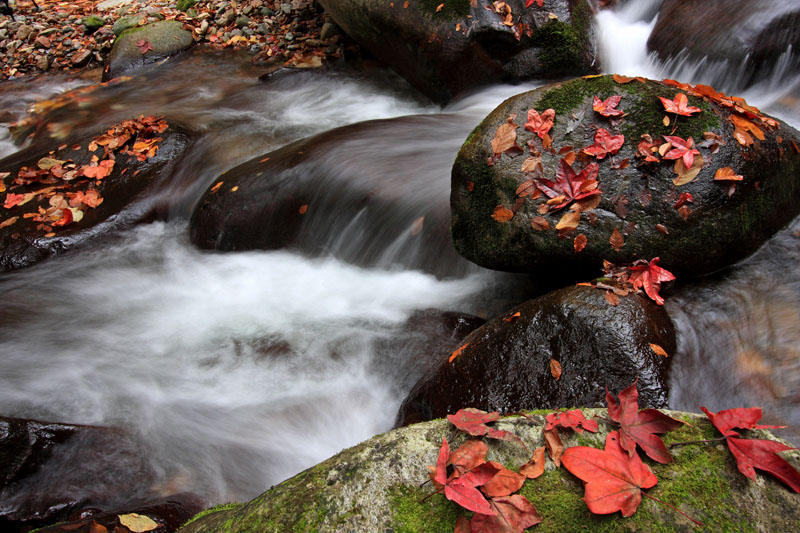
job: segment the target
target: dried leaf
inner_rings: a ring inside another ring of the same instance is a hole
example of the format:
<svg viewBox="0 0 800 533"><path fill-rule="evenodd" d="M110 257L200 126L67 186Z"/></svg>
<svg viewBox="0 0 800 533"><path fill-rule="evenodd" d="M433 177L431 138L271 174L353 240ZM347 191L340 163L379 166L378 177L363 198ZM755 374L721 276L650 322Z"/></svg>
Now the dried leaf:
<svg viewBox="0 0 800 533"><path fill-rule="evenodd" d="M557 430L553 429L554 430L544 430L543 435L545 439L545 445L553 463L558 467L561 465L561 458L564 451L564 447Z"/></svg>
<svg viewBox="0 0 800 533"><path fill-rule="evenodd" d="M491 216L491 218L500 223L505 223L511 220L514 215L513 211L501 205L495 206L495 208Z"/></svg>
<svg viewBox="0 0 800 533"><path fill-rule="evenodd" d="M580 211L569 211L564 214L555 227L556 230L576 229L579 224L580 220Z"/></svg>
<svg viewBox="0 0 800 533"><path fill-rule="evenodd" d="M721 180L736 181L743 181L743 176L735 174L735 171L730 167L722 167L717 170L714 177L714 180L721 181Z"/></svg>
<svg viewBox="0 0 800 533"><path fill-rule="evenodd" d="M658 97L661 101L666 111L677 115L690 116L694 113L699 113L702 109L692 106L688 106L688 97L683 93L678 92L672 101L663 97Z"/></svg>
<svg viewBox="0 0 800 533"><path fill-rule="evenodd" d="M549 108L540 115L536 110L532 109L528 110L527 121L524 126L526 130L530 131L537 134L539 138L544 140L554 123L555 113L555 109Z"/></svg>
<svg viewBox="0 0 800 533"><path fill-rule="evenodd" d="M151 531L159 527L160 525L147 516L135 513L128 513L130 514L118 515L120 523L134 533L144 533L148 531Z"/></svg>
<svg viewBox="0 0 800 533"><path fill-rule="evenodd" d="M550 371L553 378L557 381L559 380L562 374L562 367L559 361L555 360L556 359L551 358L549 362Z"/></svg>
<svg viewBox="0 0 800 533"><path fill-rule="evenodd" d="M575 237L573 244L575 252L578 253L582 251L585 247L587 243L587 238L584 234L580 234Z"/></svg>
<svg viewBox="0 0 800 533"><path fill-rule="evenodd" d="M469 346L469 343L466 343L461 346L455 350L453 351L448 360L448 363L452 363L455 358L468 346Z"/></svg>
<svg viewBox="0 0 800 533"><path fill-rule="evenodd" d="M574 409L569 411L549 413L546 417L546 430L553 430L557 427L561 427L574 430L578 433L583 433L583 429L595 433L599 430L599 426L596 420L586 419L583 413L578 409Z"/></svg>
<svg viewBox="0 0 800 533"><path fill-rule="evenodd" d="M617 295L613 292L609 290L605 292L605 299L609 305L615 307L619 305L619 299Z"/></svg>
<svg viewBox="0 0 800 533"><path fill-rule="evenodd" d="M668 357L668 355L664 348L657 344L652 343L648 343L652 351L659 356Z"/></svg>
<svg viewBox="0 0 800 533"><path fill-rule="evenodd" d="M531 219L531 225L534 230L541 231L550 229L550 226L548 222L544 217L540 216L536 216Z"/></svg>
<svg viewBox="0 0 800 533"><path fill-rule="evenodd" d="M535 479L544 473L546 460L545 457L545 447L541 447L534 450L532 458L529 462L524 464L519 468L519 472L529 479Z"/></svg>
<svg viewBox="0 0 800 533"><path fill-rule="evenodd" d="M623 116L626 114L621 110L616 108L621 100L621 95L615 95L608 98L605 101L601 100L595 95L593 98L593 110L606 117L612 117Z"/></svg>
<svg viewBox="0 0 800 533"><path fill-rule="evenodd" d="M494 429L486 425L499 419L499 412L488 413L474 408L461 409L454 414L446 416L449 421L460 430L474 436L483 436L500 440L512 441L516 441L526 447L523 441L516 435L507 431Z"/></svg>
<svg viewBox="0 0 800 533"><path fill-rule="evenodd" d="M609 239L610 244L613 249L618 252L623 247L625 242L623 236L616 227L614 229Z"/></svg>

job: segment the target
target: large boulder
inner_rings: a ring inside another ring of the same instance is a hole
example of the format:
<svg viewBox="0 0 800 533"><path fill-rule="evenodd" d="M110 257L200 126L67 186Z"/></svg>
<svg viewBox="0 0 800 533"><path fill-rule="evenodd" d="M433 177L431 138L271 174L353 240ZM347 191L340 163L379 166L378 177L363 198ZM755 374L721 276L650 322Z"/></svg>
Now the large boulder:
<svg viewBox="0 0 800 533"><path fill-rule="evenodd" d="M419 269L445 276L461 275L475 267L456 254L450 241L449 170L463 134L471 127L470 118L454 115L411 116L352 124L304 139L253 159L225 172L210 184L192 214L190 228L192 242L201 248L228 251L238 250L291 248L313 254L326 253L359 265Z"/></svg>
<svg viewBox="0 0 800 533"><path fill-rule="evenodd" d="M148 116L121 122L94 138L68 138L54 149L52 144L37 143L0 161L0 191L4 191L2 213L0 217L0 270L9 270L30 265L56 254L62 253L112 229L136 222L146 215L146 211L130 209L143 191L171 172L190 143L190 133L180 125ZM123 144L109 149L112 138Z"/></svg>
<svg viewBox="0 0 800 533"><path fill-rule="evenodd" d="M648 48L664 61L689 59L695 61L706 59L706 71L714 65L721 65L726 70L737 69L743 83L753 83L776 65L780 56L788 52L790 45L796 63L800 57L800 10L790 2L779 0L765 0L758 2L747 0L664 0L661 5L657 21L648 40Z"/></svg>
<svg viewBox="0 0 800 533"><path fill-rule="evenodd" d="M427 466L434 466L444 437L454 450L465 441L464 433L456 433L446 421L436 420L391 431L352 447L274 487L248 503L227 505L205 511L179 530L184 533L261 531L266 532L305 531L333 532L402 531L411 533L452 532L458 517L469 514L441 494L434 494ZM702 444L671 448L675 461L666 465L647 462L659 482L646 493L675 507L714 530L790 531L800 522L800 496L770 477L760 473L754 482L739 473L728 449L722 444ZM695 526L683 515L646 497L631 518L624 518L618 513L596 516L587 510L582 482L548 460L543 476L525 482L520 491L535 507L543 521L530 531L652 531L655 524L664 531L690 531ZM544 445L542 412L533 415L540 423L521 417L502 418L495 427L516 433L531 450ZM664 435L665 443L715 438L719 435L704 417L678 412L666 413L692 423ZM615 427L604 421L607 415L604 409L586 409L586 417L598 417L600 430L598 434L558 431L566 448L578 445L602 448L608 432ZM530 460L530 452L517 443L487 440L488 458L514 469ZM797 466L798 452L783 452ZM757 429L752 436L769 439L767 432Z"/></svg>
<svg viewBox="0 0 800 533"><path fill-rule="evenodd" d="M159 62L191 48L195 43L192 33L184 29L181 23L176 21L159 21L143 26L130 28L124 31L118 36L108 57L107 64L103 72L103 82L135 71L145 66Z"/></svg>
<svg viewBox="0 0 800 533"><path fill-rule="evenodd" d="M619 391L637 379L641 405L666 407L668 396L668 358L655 354L650 343L661 346L669 355L675 352L676 342L672 323L664 310L640 295L633 294L619 298L619 304L613 307L605 299L604 291L582 286L574 286L556 291L518 306L474 331L462 342L465 346L451 361L451 351L440 354L438 365L421 378L405 399L398 414L399 426L445 416L465 407L511 412L519 410L603 404L606 388ZM557 378L551 367L551 361L556 361L562 369Z"/></svg>
<svg viewBox="0 0 800 533"><path fill-rule="evenodd" d="M800 212L800 132L763 115L739 99L724 98L709 87L604 76L569 81L517 95L503 102L472 132L459 153L452 170L452 233L456 250L471 261L492 269L543 273L548 276L595 277L601 270L604 259L618 264L660 257L662 266L682 277L715 271L747 256ZM555 110L555 124L548 134L553 146L545 150L544 139L523 126L532 109L544 114L547 109ZM624 142L615 155L588 155L584 150L594 145L600 133ZM679 94L688 95L688 104L701 110L688 117L666 112L658 96L674 101ZM605 100L617 95L622 99L616 108L627 113L621 118L606 118L592 108L593 96ZM666 159L681 154L677 143L667 147L666 135L694 145L693 170L688 172L682 158ZM497 131L517 135L506 152ZM565 178L574 170L576 188L580 182L585 189L570 192ZM652 136L652 148L643 147L643 134ZM596 167L597 190L591 178ZM535 156L541 154L541 167L537 166ZM561 187L554 184L561 173Z"/></svg>
<svg viewBox="0 0 800 533"><path fill-rule="evenodd" d="M415 87L435 101L445 103L457 95L480 86L504 81L586 74L597 69L591 10L587 0L546 0L541 8L536 3L527 8L525 0L510 0L494 3L488 0L456 0L445 2L430 0L414 0L389 2L382 0L320 0L321 4L337 23L358 43L405 78Z"/></svg>

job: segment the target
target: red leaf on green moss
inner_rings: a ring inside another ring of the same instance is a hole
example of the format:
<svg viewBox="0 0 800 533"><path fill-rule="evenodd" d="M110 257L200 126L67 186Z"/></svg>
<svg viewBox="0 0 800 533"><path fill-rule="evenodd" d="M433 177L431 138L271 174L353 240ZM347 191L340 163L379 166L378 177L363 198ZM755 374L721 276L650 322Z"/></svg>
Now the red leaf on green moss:
<svg viewBox="0 0 800 533"><path fill-rule="evenodd" d="M495 429L486 425L499 419L499 412L488 413L474 408L461 409L453 415L448 415L447 419L460 430L474 436L483 436L500 440L512 441L516 441L525 446L522 440L516 435L507 431Z"/></svg>
<svg viewBox="0 0 800 533"><path fill-rule="evenodd" d="M685 423L667 416L655 409L647 409L639 410L638 399L638 391L635 383L619 392L619 403L607 389L606 396L609 417L620 424L620 446L631 456L636 454L636 448L637 444L644 450L648 457L663 464L671 462L672 458L662 440L656 435L676 429Z"/></svg>
<svg viewBox="0 0 800 533"><path fill-rule="evenodd" d="M496 515L475 514L470 523L470 532L475 533L523 533L526 529L535 525L542 521L533 505L523 495L516 494L509 496L491 499L491 506L497 511Z"/></svg>
<svg viewBox="0 0 800 533"><path fill-rule="evenodd" d="M498 469L489 463L480 464L468 472L460 474L455 470L448 476L446 466L449 460L450 448L445 438L440 450L433 480L437 488L437 492L444 493L446 498L457 503L466 509L475 512L492 515L497 513L476 487L481 486L492 478L496 474Z"/></svg>
<svg viewBox="0 0 800 533"><path fill-rule="evenodd" d="M625 517L634 515L641 501L641 490L657 485L657 478L641 460L637 454L630 455L622 449L619 443L619 432L613 431L608 434L604 450L581 446L568 448L563 454L562 463L566 469L585 482L585 492L584 499L590 511L596 514L610 514L620 510Z"/></svg>
<svg viewBox="0 0 800 533"><path fill-rule="evenodd" d="M582 412L578 408L570 411L550 413L546 417L546 430L551 430L558 426L574 429L577 433L582 433L584 429L594 433L598 431L599 427L597 421L586 419Z"/></svg>
<svg viewBox="0 0 800 533"><path fill-rule="evenodd" d="M769 473L790 487L796 492L800 492L800 474L783 458L776 453L796 449L775 441L760 439L743 439L734 429L767 429L780 428L785 426L763 425L756 424L763 414L760 408L738 408L721 411L715 414L705 408L701 407L711 422L725 437L729 448L736 460L739 471L748 478L756 480L755 467Z"/></svg>
<svg viewBox="0 0 800 533"><path fill-rule="evenodd" d="M694 113L699 113L702 109L692 106L688 106L688 97L683 93L679 93L675 95L674 100L669 100L668 98L658 97L661 101L666 111L672 113L684 116L690 116Z"/></svg>
<svg viewBox="0 0 800 533"><path fill-rule="evenodd" d="M608 98L604 101L596 96L593 99L593 110L597 112L601 115L607 117L623 116L625 113L621 110L616 108L621 100L621 95L615 95Z"/></svg>

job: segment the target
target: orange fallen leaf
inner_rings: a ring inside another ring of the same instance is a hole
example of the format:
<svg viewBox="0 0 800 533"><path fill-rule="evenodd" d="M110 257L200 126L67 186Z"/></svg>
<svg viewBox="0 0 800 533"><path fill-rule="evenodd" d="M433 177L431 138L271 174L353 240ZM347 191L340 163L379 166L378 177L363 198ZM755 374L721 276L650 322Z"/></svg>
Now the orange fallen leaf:
<svg viewBox="0 0 800 533"><path fill-rule="evenodd" d="M543 433L547 450L552 460L556 467L560 467L561 463L561 456L563 455L564 447L556 428L551 430L544 430Z"/></svg>
<svg viewBox="0 0 800 533"><path fill-rule="evenodd" d="M609 239L610 244L615 251L619 251L623 247L625 243L623 235L619 231L615 227Z"/></svg>
<svg viewBox="0 0 800 533"><path fill-rule="evenodd" d="M580 234L575 237L573 244L575 252L578 253L582 251L585 247L587 243L587 238L584 234Z"/></svg>
<svg viewBox="0 0 800 533"><path fill-rule="evenodd" d="M519 469L520 474L524 475L529 479L536 479L544 473L546 460L545 457L545 447L541 447L534 450L532 458L529 462L522 465Z"/></svg>
<svg viewBox="0 0 800 533"><path fill-rule="evenodd" d="M551 228L548 222L544 217L540 216L535 216L531 221L531 225L533 229L538 231L547 230Z"/></svg>
<svg viewBox="0 0 800 533"><path fill-rule="evenodd" d="M470 344L466 343L461 346L455 350L453 351L448 360L448 363L452 363L455 358Z"/></svg>
<svg viewBox="0 0 800 533"><path fill-rule="evenodd" d="M518 311L508 317L505 317L504 320L505 322L510 323L516 321L521 315L522 314Z"/></svg>
<svg viewBox="0 0 800 533"><path fill-rule="evenodd" d="M559 380L562 374L562 366L559 361L555 360L556 359L551 358L549 362L549 366L550 368L551 374L557 382Z"/></svg>
<svg viewBox="0 0 800 533"><path fill-rule="evenodd" d="M736 175L734 170L730 167L722 167L717 170L714 177L714 180L721 181L742 181L744 177L740 175Z"/></svg>
<svg viewBox="0 0 800 533"><path fill-rule="evenodd" d="M306 213L308 209L308 204L304 204L302 205L301 205L298 211L300 215L301 214L302 215Z"/></svg>
<svg viewBox="0 0 800 533"><path fill-rule="evenodd" d="M210 190L210 193L213 194L217 192L222 186L224 182L222 181L220 181L214 185Z"/></svg>
<svg viewBox="0 0 800 533"><path fill-rule="evenodd" d="M514 215L513 211L501 205L495 207L494 211L491 216L494 220L501 223L505 223L511 220Z"/></svg>
<svg viewBox="0 0 800 533"><path fill-rule="evenodd" d="M612 291L606 291L605 295L605 299L609 305L615 307L619 305L619 299L617 295Z"/></svg>
<svg viewBox="0 0 800 533"><path fill-rule="evenodd" d="M648 343L652 351L656 354L664 357L668 357L667 353L660 345L652 343Z"/></svg>

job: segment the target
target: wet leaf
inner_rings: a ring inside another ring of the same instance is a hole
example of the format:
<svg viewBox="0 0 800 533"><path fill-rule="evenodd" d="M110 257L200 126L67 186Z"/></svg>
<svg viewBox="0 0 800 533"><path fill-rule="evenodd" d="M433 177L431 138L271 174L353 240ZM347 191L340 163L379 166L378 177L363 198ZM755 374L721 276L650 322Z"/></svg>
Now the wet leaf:
<svg viewBox="0 0 800 533"><path fill-rule="evenodd" d="M536 179L536 186L551 199L561 198L553 208L555 210L562 208L573 201L602 193L598 185L597 179L599 167L596 162L589 163L578 175L566 160L561 158L555 181L544 179Z"/></svg>
<svg viewBox="0 0 800 533"><path fill-rule="evenodd" d="M550 226L548 222L544 217L540 216L536 216L531 219L531 225L533 229L538 231L549 230Z"/></svg>
<svg viewBox="0 0 800 533"><path fill-rule="evenodd" d="M449 363L452 363L455 358L468 346L469 346L469 343L464 344L453 351L448 360Z"/></svg>
<svg viewBox="0 0 800 533"><path fill-rule="evenodd" d="M142 55L145 55L148 51L152 51L153 49L151 44L148 40L140 39L135 43L138 48L139 48Z"/></svg>
<svg viewBox="0 0 800 533"><path fill-rule="evenodd" d="M596 96L593 97L593 110L606 117L612 117L623 116L626 114L621 110L616 108L621 100L621 95L615 95L606 99L605 101L601 100Z"/></svg>
<svg viewBox="0 0 800 533"><path fill-rule="evenodd" d="M619 304L619 300L618 296L611 291L606 291L605 294L605 299L608 304L614 307L618 306Z"/></svg>
<svg viewBox="0 0 800 533"><path fill-rule="evenodd" d="M582 251L585 247L587 243L587 238L584 234L580 234L575 237L573 244L575 252L578 253Z"/></svg>
<svg viewBox="0 0 800 533"><path fill-rule="evenodd" d="M559 361L555 360L556 359L551 358L549 362L549 366L551 374L556 381L558 381L562 374L562 366Z"/></svg>
<svg viewBox="0 0 800 533"><path fill-rule="evenodd" d="M496 132L495 136L491 142L492 153L497 156L511 149L519 149L516 143L517 134L516 130L518 126L513 121L516 115L511 115L506 122L499 126Z"/></svg>
<svg viewBox="0 0 800 533"><path fill-rule="evenodd" d="M678 92L672 100L662 97L658 97L661 101L666 111L674 114L685 116L691 116L692 114L701 112L701 109L693 106L688 106L688 97L683 93ZM691 166L689 163L687 166Z"/></svg>
<svg viewBox="0 0 800 533"><path fill-rule="evenodd" d="M511 220L514 215L513 211L501 205L495 206L495 208L491 216L491 218L500 223L505 223Z"/></svg>
<svg viewBox="0 0 800 533"><path fill-rule="evenodd" d="M664 300L659 294L661 282L674 280L675 276L670 272L658 265L660 258L657 257L652 259L649 263L643 260L639 260L635 264L628 268L630 272L630 280L635 290L644 289L646 294L659 305L663 305Z"/></svg>
<svg viewBox="0 0 800 533"><path fill-rule="evenodd" d="M682 139L681 137L673 136L663 136L666 141L670 143L672 149L663 154L664 159L672 160L681 158L683 161L687 169L692 168L695 155L700 155L700 152L695 148L693 139L691 137L687 140Z"/></svg>
<svg viewBox="0 0 800 533"><path fill-rule="evenodd" d="M541 518L532 504L523 496L523 495L516 494L509 496L491 499L491 506L497 511L496 515L475 514L470 522L471 532L476 533L522 533L527 529L541 522Z"/></svg>
<svg viewBox="0 0 800 533"><path fill-rule="evenodd" d="M128 513L130 514L118 515L120 523L134 533L144 533L148 531L151 531L159 527L160 525L147 516L135 513Z"/></svg>
<svg viewBox="0 0 800 533"><path fill-rule="evenodd" d="M544 429L543 434L547 450L554 464L558 467L561 465L561 458L564 451L564 446L556 429L548 430Z"/></svg>
<svg viewBox="0 0 800 533"><path fill-rule="evenodd" d="M502 464L495 462L490 462L491 465L497 468L497 472L490 480L483 484L480 490L488 497L494 498L498 497L507 496L519 490L527 479L524 475L514 472L506 468Z"/></svg>
<svg viewBox="0 0 800 533"><path fill-rule="evenodd" d="M474 436L483 436L500 440L515 441L525 446L522 440L516 435L507 431L494 429L485 424L491 423L499 419L499 412L488 413L474 408L461 409L452 415L448 415L447 419L458 429Z"/></svg>
<svg viewBox="0 0 800 533"><path fill-rule="evenodd" d="M648 343L652 351L656 354L660 356L667 357L669 356L665 350L664 349L664 348L657 344L652 343Z"/></svg>
<svg viewBox="0 0 800 533"><path fill-rule="evenodd" d="M508 323L515 322L521 315L522 314L518 311L509 316L504 318L503 320Z"/></svg>
<svg viewBox="0 0 800 533"><path fill-rule="evenodd" d="M529 479L535 479L542 475L545 469L546 464L545 453L545 447L540 447L535 450L530 461L522 465L519 469L520 473L527 477Z"/></svg>
<svg viewBox="0 0 800 533"><path fill-rule="evenodd" d="M717 170L714 177L714 180L721 181L721 180L734 181L743 181L743 176L735 174L735 171L730 167L722 167Z"/></svg>
<svg viewBox="0 0 800 533"><path fill-rule="evenodd" d="M617 228L614 229L609 239L609 242L612 248L616 251L620 251L622 247L623 247L625 243L624 238Z"/></svg>
<svg viewBox="0 0 800 533"><path fill-rule="evenodd" d="M530 131L537 134L543 140L548 134L554 123L555 113L554 109L551 108L546 110L540 115L536 110L532 109L528 110L527 121L524 126L526 130Z"/></svg>
<svg viewBox="0 0 800 533"><path fill-rule="evenodd" d="M692 167L687 169L682 158L675 161L674 171L677 176L673 180L673 184L676 186L684 185L694 180L702 169L704 164L704 161L701 155L697 155L693 161Z"/></svg>
<svg viewBox="0 0 800 533"><path fill-rule="evenodd" d="M578 409L568 411L551 413L546 416L546 430L553 430L557 427L561 427L574 430L578 433L582 433L584 429L591 432L596 433L599 428L597 421L585 418L584 414Z"/></svg>
<svg viewBox="0 0 800 533"><path fill-rule="evenodd" d="M616 154L622 146L624 142L624 135L618 135L612 136L605 128L599 128L595 134L594 141L595 141L594 145L583 149L582 152L595 157L600 160L611 154Z"/></svg>
<svg viewBox="0 0 800 533"><path fill-rule="evenodd" d="M619 392L619 401L606 389L606 399L609 417L620 424L620 446L631 456L636 455L636 445L640 446L647 456L660 463L668 465L673 459L663 442L657 435L680 428L684 423L668 416L655 409L647 409L639 410L638 399L638 391L635 383Z"/></svg>
<svg viewBox="0 0 800 533"><path fill-rule="evenodd" d="M571 210L563 215L555 227L556 230L573 230L577 228L579 224L580 220L580 211L573 211Z"/></svg>
<svg viewBox="0 0 800 533"><path fill-rule="evenodd" d="M701 408L713 425L725 436L729 448L736 460L739 471L748 478L756 480L755 468L767 472L778 479L796 492L800 492L800 474L782 457L776 454L779 452L796 449L775 441L763 439L745 439L733 429L770 429L784 427L771 425L757 425L762 416L762 410L758 408L739 408L720 411L716 414L701 406Z"/></svg>
<svg viewBox="0 0 800 533"><path fill-rule="evenodd" d="M623 516L628 517L635 513L641 501L641 490L657 485L657 478L636 454L629 456L620 446L618 432L612 430L607 437L604 450L580 446L572 447L564 451L563 460L565 468L585 482L585 494L584 499L590 511L596 514L610 514L620 510Z"/></svg>

